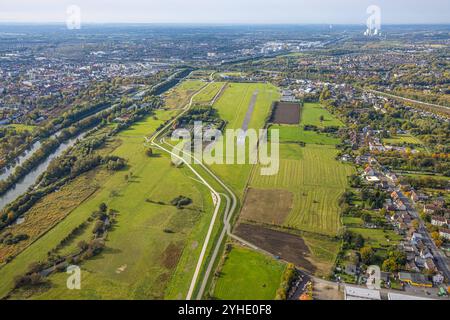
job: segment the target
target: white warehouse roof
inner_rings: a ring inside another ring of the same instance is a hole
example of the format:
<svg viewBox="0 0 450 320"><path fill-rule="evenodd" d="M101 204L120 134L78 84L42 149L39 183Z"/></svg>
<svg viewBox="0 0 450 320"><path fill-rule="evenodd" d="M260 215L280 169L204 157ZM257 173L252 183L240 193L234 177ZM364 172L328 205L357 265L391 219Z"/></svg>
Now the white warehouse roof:
<svg viewBox="0 0 450 320"><path fill-rule="evenodd" d="M381 300L381 296L379 291L378 290L374 290L356 287L345 286L345 300Z"/></svg>

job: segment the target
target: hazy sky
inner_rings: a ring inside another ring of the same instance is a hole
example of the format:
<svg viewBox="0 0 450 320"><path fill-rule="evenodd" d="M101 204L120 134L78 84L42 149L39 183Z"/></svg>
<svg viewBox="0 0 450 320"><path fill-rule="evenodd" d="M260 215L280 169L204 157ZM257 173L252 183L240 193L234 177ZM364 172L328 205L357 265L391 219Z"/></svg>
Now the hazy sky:
<svg viewBox="0 0 450 320"><path fill-rule="evenodd" d="M425 23L450 23L450 0L48 0L47 0L0 0L0 22L64 22L66 18L66 9L70 4L78 5L81 9L82 23L95 22L101 23L110 22L165 23L293 23L306 24L311 23L342 24L346 23L357 24L365 24L367 19L366 9L369 5L376 4L381 8L382 18L382 23L390 24Z"/></svg>

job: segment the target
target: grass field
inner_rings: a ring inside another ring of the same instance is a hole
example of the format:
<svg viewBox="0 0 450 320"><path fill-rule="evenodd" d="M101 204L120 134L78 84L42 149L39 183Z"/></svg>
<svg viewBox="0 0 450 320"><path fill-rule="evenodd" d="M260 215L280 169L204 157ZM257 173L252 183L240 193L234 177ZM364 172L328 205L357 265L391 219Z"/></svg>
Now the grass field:
<svg viewBox="0 0 450 320"><path fill-rule="evenodd" d="M301 120L301 125L314 125L318 127L333 126L343 127L344 125L341 121L332 115L329 111L324 108L318 103L305 103L302 109ZM323 122L320 121L322 115L323 117Z"/></svg>
<svg viewBox="0 0 450 320"><path fill-rule="evenodd" d="M450 181L450 178L442 175L437 174L433 174L415 173L401 173L401 176L417 178L427 178L439 180L445 180Z"/></svg>
<svg viewBox="0 0 450 320"><path fill-rule="evenodd" d="M188 80L180 83L176 86L167 92L163 95L165 100L165 107L173 109L179 109L184 107L189 101L191 96L197 91L201 88L207 84L203 81L197 80Z"/></svg>
<svg viewBox="0 0 450 320"><path fill-rule="evenodd" d="M284 150L280 149L281 156L279 173L274 176L261 176L255 172L250 183L251 187L263 189L283 189L294 193L294 203L292 211L284 222L284 226L296 228L302 230L330 235L336 235L340 227L338 200L340 196L345 190L347 183L347 176L353 172L352 168L335 160L337 152L332 146L308 145L304 148L296 147L301 150L299 159L292 159L292 152L288 154L289 159L285 159Z"/></svg>
<svg viewBox="0 0 450 320"><path fill-rule="evenodd" d="M250 221L265 223L270 220L272 224L282 225L292 209L293 199L292 193L286 190L267 190L248 188L244 205L241 212L241 218Z"/></svg>
<svg viewBox="0 0 450 320"><path fill-rule="evenodd" d="M391 138L389 138L383 139L384 143L387 144L395 145L410 144L423 145L423 142L417 138L413 136L408 134L403 134L405 135L397 135Z"/></svg>
<svg viewBox="0 0 450 320"><path fill-rule="evenodd" d="M194 99L194 103L199 105L208 104L212 101L219 92L224 85L224 83L220 82L216 82L212 83L197 95Z"/></svg>
<svg viewBox="0 0 450 320"><path fill-rule="evenodd" d="M340 162L336 158L338 151L335 146L340 140L330 135L304 130L304 125L314 125L318 127L333 126L342 127L343 123L318 104L308 103L303 107L301 120L299 125L271 125L271 130L280 129L280 155L279 170L276 175L268 176L259 175L259 165L255 166L249 184L249 188L271 192L274 196L282 190L289 191L293 196L293 202L289 214L281 214L272 208L276 203L276 199L269 205L262 201L250 201L246 198L244 204L245 212L239 217L242 223L249 221L271 225L275 228L284 227L301 237L308 249L307 261L303 261L299 266L321 275L328 275L340 248L340 243L334 238L339 232L342 226L338 202L339 198L348 186L347 177L354 172L354 167ZM256 218L247 213L265 212ZM260 239L263 245L271 246ZM325 121L319 121L322 115ZM304 147L300 142L306 143ZM285 218L280 222L281 217Z"/></svg>
<svg viewBox="0 0 450 320"><path fill-rule="evenodd" d="M355 228L354 228L348 228L349 231L357 233L361 235L365 240L365 245L373 247L374 249L378 249L384 247L397 245L404 238L400 235L399 235L393 231L389 230L384 231L380 229Z"/></svg>
<svg viewBox="0 0 450 320"><path fill-rule="evenodd" d="M236 299L241 300L270 300L274 299L277 290L281 282L281 278L285 268L284 264L264 255L245 248L234 246L225 261L214 288L213 297L222 300Z"/></svg>
<svg viewBox="0 0 450 320"><path fill-rule="evenodd" d="M255 91L258 91L255 107L249 122L248 128L253 129L259 129L263 127L270 110L272 103L279 98L279 93L277 88L270 84L258 83L231 83L214 106L218 111L221 118L227 121L227 125L226 129L238 129L242 128L247 111L252 97ZM238 196L242 196L252 168L251 164L240 165L236 164L229 164L227 165L212 165L211 167L228 185L234 189Z"/></svg>
<svg viewBox="0 0 450 320"><path fill-rule="evenodd" d="M24 131L28 131L33 132L36 128L36 126L21 124L10 124L12 125L8 125L8 126L13 128L17 130L16 131L20 132Z"/></svg>
<svg viewBox="0 0 450 320"><path fill-rule="evenodd" d="M98 191L74 210L62 221L20 254L12 262L0 268L0 297L5 296L11 288L15 276L24 273L30 263L46 259L47 252L53 248L72 230L87 219L90 215L102 202L119 211L116 224L108 236L107 247L101 255L82 263L82 290L68 290L65 285L67 275L63 273L50 276L52 286L50 290L33 295L32 299L128 299L183 298L187 291L209 222L212 209L211 196L203 185L193 182L190 171L184 168L178 169L171 166L169 158L162 154L151 158L146 156L143 136L152 133L165 120L173 116L173 111L162 111L157 114L157 119L150 117L132 126L117 137L120 143L113 153L128 160L128 170L117 172L102 181ZM194 201L191 206L183 210L170 205L159 205L147 202L146 199L168 203L177 195L186 195ZM82 239L90 238L91 228L87 228L71 245L75 244ZM20 292L19 295L27 296L27 292ZM125 175L130 175L130 180L124 179ZM170 229L171 233L163 232Z"/></svg>
<svg viewBox="0 0 450 320"><path fill-rule="evenodd" d="M339 143L339 139L333 137L325 134L318 133L314 131L306 131L300 126L273 125L270 127L270 131L275 130L279 130L280 142L295 142L293 143L303 142L307 144L314 144L335 145Z"/></svg>
<svg viewBox="0 0 450 320"><path fill-rule="evenodd" d="M29 238L14 245L10 245L0 244L0 263L2 263L8 258L22 251L44 233L52 228L68 215L79 205L96 191L101 180L108 177L108 172L99 171L80 176L71 183L62 187L58 192L51 193L38 202L29 210L23 223L14 225L0 232L0 236L6 233L12 233L13 235L26 234Z"/></svg>
<svg viewBox="0 0 450 320"><path fill-rule="evenodd" d="M414 148L418 150L419 151L426 152L430 152L429 150L420 139L417 138L410 134L401 134L390 137L392 138L383 139L384 144L389 145L397 146L410 145L414 145Z"/></svg>
<svg viewBox="0 0 450 320"><path fill-rule="evenodd" d="M303 233L302 238L310 250L313 263L317 269L315 274L319 276L325 276L329 275L330 268L334 263L341 246L340 242L325 236L319 234L309 233Z"/></svg>

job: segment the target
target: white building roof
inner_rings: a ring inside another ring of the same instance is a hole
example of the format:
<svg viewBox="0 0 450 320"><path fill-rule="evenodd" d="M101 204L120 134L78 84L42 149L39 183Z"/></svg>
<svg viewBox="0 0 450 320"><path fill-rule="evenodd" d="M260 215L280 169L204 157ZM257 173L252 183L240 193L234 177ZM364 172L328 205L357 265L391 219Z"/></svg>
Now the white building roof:
<svg viewBox="0 0 450 320"><path fill-rule="evenodd" d="M433 300L425 297L420 297L408 295L397 293L388 293L388 300Z"/></svg>
<svg viewBox="0 0 450 320"><path fill-rule="evenodd" d="M379 291L378 290L374 290L356 287L345 286L345 300L381 300L381 296Z"/></svg>

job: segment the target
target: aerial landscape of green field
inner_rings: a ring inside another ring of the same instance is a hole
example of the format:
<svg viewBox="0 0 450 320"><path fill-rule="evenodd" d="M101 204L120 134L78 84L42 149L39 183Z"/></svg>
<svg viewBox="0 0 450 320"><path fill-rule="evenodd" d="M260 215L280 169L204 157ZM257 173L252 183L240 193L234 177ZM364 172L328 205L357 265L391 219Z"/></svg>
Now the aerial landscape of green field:
<svg viewBox="0 0 450 320"><path fill-rule="evenodd" d="M249 107L252 95L257 91L257 98L254 110L249 121L248 128L255 129L262 129L268 116L272 104L279 96L279 90L274 86L269 84L255 83L246 84L238 83L232 83L227 86L225 91L213 107L218 110L219 116L227 122L226 129L241 129ZM231 186L240 198L248 181L252 165L248 164L239 165L237 164L231 164L229 165L212 165L211 168ZM226 139L223 143L226 144Z"/></svg>
<svg viewBox="0 0 450 320"><path fill-rule="evenodd" d="M108 143L114 147L113 153L127 159L127 170L117 173L98 182L99 187L91 196L70 212L66 218L48 233L24 250L13 263L0 270L3 276L11 278L24 272L31 263L45 258L45 253L57 245L67 232L86 220L102 201L118 212L116 230L110 233L108 240L108 249L97 259L90 261L83 267L86 272L85 285L90 289L82 292L76 291L68 291L65 285L65 278L58 274L51 278L55 286L37 294L32 298L59 298L94 299L101 298L118 299L132 296L138 300L151 295L155 298L183 298L190 279L192 266L196 261L201 241L212 205L211 196L203 186L190 183L190 173L185 169L178 169L171 166L170 158L161 153L156 154L152 157L146 156L145 136L151 135L158 126L173 115L173 110L159 112L136 124L120 134L115 140ZM170 205L171 200L181 194L192 199L192 205L184 210L178 209ZM70 242L66 251L75 250L78 242L90 238L91 228L87 228ZM3 282L2 294L6 294L13 284ZM148 265L146 261L154 261L155 265ZM122 201L124 196L131 201ZM116 290L110 290L113 283ZM185 84L182 88L191 87ZM20 293L27 296L28 292Z"/></svg>
<svg viewBox="0 0 450 320"><path fill-rule="evenodd" d="M24 311L60 316L49 305L43 313L38 309L46 301L76 301L75 313L86 313L83 303L95 303L95 311L108 318L107 311L131 315L135 305L125 308L119 303L102 308L102 301L137 300L150 316L187 319L260 318L303 317L311 311L332 310L306 300L346 300L347 315L354 300L450 300L450 4L439 0L380 0L377 4L353 0L284 1L280 0L210 2L204 0L142 1L44 1L20 0L1 4L0 18L0 310L10 305L16 318ZM410 308L398 308L404 317ZM388 314L388 308L372 308Z"/></svg>
<svg viewBox="0 0 450 320"><path fill-rule="evenodd" d="M303 148L299 147L298 159L285 159L281 151L280 168L279 173L274 176L261 176L255 173L249 185L254 188L267 189L284 189L294 193L294 198L293 208L282 225L314 232L336 235L340 226L339 216L338 199L345 190L347 182L347 176L352 173L352 168L339 163L335 158L337 153L334 147L308 144Z"/></svg>
<svg viewBox="0 0 450 320"><path fill-rule="evenodd" d="M334 245L332 238L338 234L342 227L340 214L339 199L346 189L348 176L354 172L353 168L336 160L337 152L333 143L337 140L320 133L313 132L312 138L303 133L308 132L303 129L305 125L321 125L325 122L338 126L343 124L318 104L305 104L301 110L301 119L299 125L282 125L272 126L271 130L280 130L281 143L280 148L280 167L278 173L272 176L261 176L257 165L249 183L252 193L258 192L261 198L269 197L273 199L270 208L263 201L249 203L248 192L241 220L267 225L278 226L309 232L303 236L312 253L312 259L316 256L316 265L325 273L331 268L338 251L338 247ZM328 250L320 252L320 248L327 248L323 241L317 246L317 237L315 233L331 237L328 241L331 245ZM279 196L282 190L291 195L290 199ZM283 209L286 201L290 202L287 208ZM262 190L267 190L268 195L263 195ZM264 211L265 215L257 214Z"/></svg>
<svg viewBox="0 0 450 320"><path fill-rule="evenodd" d="M233 247L226 257L223 266L220 271L221 276L219 276L214 289L213 298L225 300L229 299L250 300L273 300L280 284L285 265L261 254L241 247Z"/></svg>

